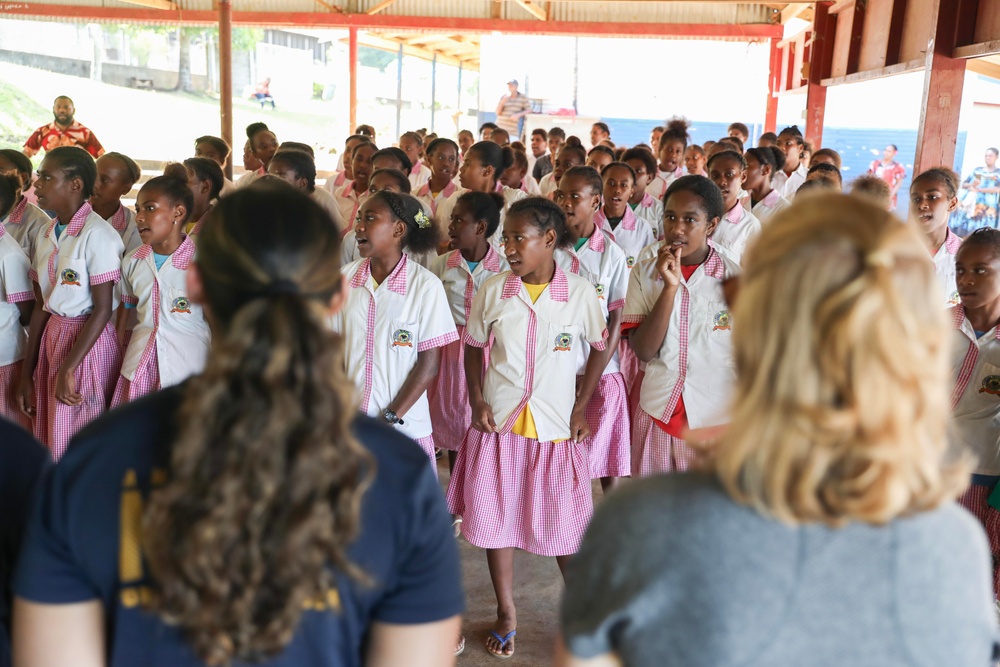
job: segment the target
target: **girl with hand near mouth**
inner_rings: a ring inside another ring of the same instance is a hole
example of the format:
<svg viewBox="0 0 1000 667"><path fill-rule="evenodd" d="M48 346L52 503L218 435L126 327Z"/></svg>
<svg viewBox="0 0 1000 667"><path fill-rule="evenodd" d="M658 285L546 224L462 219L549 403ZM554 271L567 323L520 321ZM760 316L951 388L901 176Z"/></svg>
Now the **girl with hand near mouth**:
<svg viewBox="0 0 1000 667"><path fill-rule="evenodd" d="M655 257L641 261L631 271L623 320L623 332L636 356L647 364L632 422L632 477L687 470L693 454L683 439L685 430L719 425L735 375L730 341L731 320L723 291L723 282L739 273L739 264L715 250L709 242L726 210L720 188L704 177L689 175L676 180L665 193L664 238Z"/></svg>
<svg viewBox="0 0 1000 667"><path fill-rule="evenodd" d="M709 178L720 188L724 201L725 211L712 237L712 242L726 251L734 259L739 262L748 242L760 232L760 221L741 204L739 199L742 188L747 176L747 163L743 155L735 151L726 150L714 154L708 162Z"/></svg>
<svg viewBox="0 0 1000 667"><path fill-rule="evenodd" d="M331 320L332 327L344 337L345 349L353 351L345 359L347 373L357 384L361 412L384 420L418 443L427 455L436 475L436 465L427 390L437 377L442 347L459 339L443 287L435 275L410 259L404 249L421 254L437 247L439 231L416 198L382 189L371 195L362 206L354 228L360 260L342 267L349 287L343 310Z"/></svg>
<svg viewBox="0 0 1000 667"><path fill-rule="evenodd" d="M486 550L488 564L498 604L498 616L485 645L488 652L501 659L513 656L517 621L513 593L513 552L516 547L538 555L556 557L561 570L577 549L593 510L586 438L591 434L585 411L603 370L603 356L592 353L577 393L578 359L585 345L602 352L607 341L606 321L593 286L582 277L565 273L554 260L555 250L572 242L563 211L547 198L531 197L512 205L503 224L504 251L511 269L486 281L473 301L465 335L465 367L473 422L459 451L448 491L449 511L463 517L462 532L468 542ZM492 343L487 370L483 371L484 349Z"/></svg>
<svg viewBox="0 0 1000 667"><path fill-rule="evenodd" d="M556 261L563 270L587 279L595 289L609 333L605 349L597 353L583 347L579 356L578 383L583 381L590 356L599 356L602 374L596 387L581 387L581 393L592 393L586 412L591 433L587 441L592 479L600 479L605 494L613 488L617 479L630 475L630 434L628 400L625 380L620 368L619 346L622 310L625 302L629 271L624 251L614 243L609 233L596 224L604 184L596 170L590 167L575 167L564 173L555 200L566 216L568 230L575 240L573 247L557 250Z"/></svg>
<svg viewBox="0 0 1000 667"><path fill-rule="evenodd" d="M29 329L29 338L19 390L20 409L34 419L36 437L50 448L56 461L62 456L72 435L108 409L123 358L112 324L113 288L120 281L123 243L116 230L96 213L89 202L98 173L93 158L79 147L59 147L49 151L39 167L35 190L42 208L56 212L56 217L39 236L31 272L36 299Z"/></svg>
<svg viewBox="0 0 1000 667"><path fill-rule="evenodd" d="M96 162L97 172L93 195L89 198L93 210L112 226L121 236L125 249L126 256L143 244L136 227L134 211L121 204L121 198L128 194L141 175L140 167L128 156L115 152L103 154Z"/></svg>
<svg viewBox="0 0 1000 667"><path fill-rule="evenodd" d="M504 203L502 196L497 193L467 192L460 196L453 210L448 230L450 252L439 256L433 261L430 269L442 281L459 338L442 349L440 367L435 383L428 390L436 447L448 451L450 469L453 470L458 449L470 426L471 416L464 365L465 345L462 340L474 297L486 280L509 269L507 262L489 242L499 226Z"/></svg>
<svg viewBox="0 0 1000 667"><path fill-rule="evenodd" d="M420 187L416 194L417 198L430 208L432 215L436 215L438 206L443 201L454 194L458 187L454 182L459 166L459 149L457 144L448 138L436 138L429 144L427 152L430 162L430 179ZM439 226L447 226L449 220L439 221Z"/></svg>
<svg viewBox="0 0 1000 667"><path fill-rule="evenodd" d="M910 197L909 218L920 231L926 247L934 262L936 274L941 283L944 302L949 305L959 304L959 293L956 289L956 257L963 240L949 229L950 214L958 208L958 177L948 169L938 167L926 170L914 178L910 187Z"/></svg>
<svg viewBox="0 0 1000 667"><path fill-rule="evenodd" d="M211 341L210 331L201 306L193 303L187 293L188 272L195 253L194 240L183 232L193 209L194 195L184 180L170 176L159 176L148 181L138 193L136 223L144 244L124 259L122 267L123 305L136 314L136 323L127 347L112 405L116 407L142 396L179 383L204 369Z"/></svg>
<svg viewBox="0 0 1000 667"><path fill-rule="evenodd" d="M634 170L627 163L615 162L606 166L602 172L604 205L596 213L594 222L624 251L628 267L633 266L642 249L652 243L659 237L645 220L638 218L629 204L633 192L636 178Z"/></svg>
<svg viewBox="0 0 1000 667"><path fill-rule="evenodd" d="M34 260L35 246L39 230L47 227L51 220L45 212L29 201L25 194L31 187L34 169L30 159L19 151L11 149L0 149L0 174L7 174L15 176L21 184L14 203L10 210L0 216L0 222L8 233L22 248L30 261Z"/></svg>
<svg viewBox="0 0 1000 667"><path fill-rule="evenodd" d="M17 424L30 431L32 422L19 408L16 396L23 366L26 339L24 328L30 322L35 296L29 276L30 264L27 256L16 240L0 224L0 416ZM23 183L16 174L0 174L0 217L8 215L22 190Z"/></svg>

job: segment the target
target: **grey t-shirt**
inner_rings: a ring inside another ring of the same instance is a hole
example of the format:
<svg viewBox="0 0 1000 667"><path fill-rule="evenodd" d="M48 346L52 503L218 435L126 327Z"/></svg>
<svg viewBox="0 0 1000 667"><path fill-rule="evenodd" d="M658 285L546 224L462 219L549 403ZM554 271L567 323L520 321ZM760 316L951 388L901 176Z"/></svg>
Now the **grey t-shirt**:
<svg viewBox="0 0 1000 667"><path fill-rule="evenodd" d="M609 497L598 509L577 557L570 564L562 610L562 630L570 651L583 659L615 651L628 667L716 667L808 665L812 667L987 666L995 659L999 635L993 610L990 559L982 531L975 519L954 503L880 527L854 523L835 530L822 525L788 526L732 501L712 475L676 474L637 481Z"/></svg>

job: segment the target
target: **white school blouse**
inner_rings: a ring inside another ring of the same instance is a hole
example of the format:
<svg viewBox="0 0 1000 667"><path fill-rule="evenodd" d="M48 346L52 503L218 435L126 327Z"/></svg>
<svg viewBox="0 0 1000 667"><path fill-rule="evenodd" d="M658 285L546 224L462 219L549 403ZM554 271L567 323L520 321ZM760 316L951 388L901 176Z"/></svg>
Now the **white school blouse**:
<svg viewBox="0 0 1000 667"><path fill-rule="evenodd" d="M489 365L484 378L483 396L493 412L500 434L508 434L526 405L530 407L540 442L570 438L570 418L575 400L579 347L587 344L599 350L604 349L607 337L606 322L593 286L581 277L567 274L557 265L551 282L534 304L519 277L510 272L504 272L486 281L474 298L464 338L466 345L485 348L492 343Z"/></svg>
<svg viewBox="0 0 1000 667"><path fill-rule="evenodd" d="M539 183L539 189L542 196L547 197L558 188L558 184L555 180L554 176L554 172L550 172L543 176Z"/></svg>
<svg viewBox="0 0 1000 667"><path fill-rule="evenodd" d="M411 184L411 192L417 192L423 185L429 181L431 174L431 170L421 160L412 169L408 177Z"/></svg>
<svg viewBox="0 0 1000 667"><path fill-rule="evenodd" d="M599 302L606 323L611 313L624 307L628 285L629 270L624 251L613 242L608 235L599 228L595 228L594 233L578 251L571 247L557 250L555 257L557 263L566 272L585 279L592 285ZM585 371L590 352L590 346L580 346L578 352L578 374L582 375ZM617 348L602 374L620 372L619 354Z"/></svg>
<svg viewBox="0 0 1000 667"><path fill-rule="evenodd" d="M594 216L594 221L598 228L605 232L613 242L624 251L627 268L633 268L642 249L656 241L657 236L647 222L639 217L626 205L625 213L617 228L612 230L602 206Z"/></svg>
<svg viewBox="0 0 1000 667"><path fill-rule="evenodd" d="M790 202L785 198L781 196L780 192L776 189L772 189L771 192L753 206L751 212L762 224L766 223L769 218L786 207L790 206Z"/></svg>
<svg viewBox="0 0 1000 667"><path fill-rule="evenodd" d="M95 213L88 201L77 211L60 237L56 238L55 227L58 221L53 219L39 237L36 249L36 256L31 269L31 278L38 283L45 303L45 310L54 315L71 318L89 315L94 307L90 287L110 282L117 283L121 276L121 264L124 246L120 236L112 226Z"/></svg>
<svg viewBox="0 0 1000 667"><path fill-rule="evenodd" d="M948 229L944 243L937 250L933 257L936 275L941 284L943 299L946 305L957 305L960 301L956 281L956 270L955 263L957 253L962 243L961 238Z"/></svg>
<svg viewBox="0 0 1000 667"><path fill-rule="evenodd" d="M749 242L759 234L761 229L761 223L753 214L738 203L723 216L711 238L713 244L726 249L729 255L735 258L737 262L742 262L742 256Z"/></svg>
<svg viewBox="0 0 1000 667"><path fill-rule="evenodd" d="M353 185L353 181L346 181L343 187L337 189L334 195L340 211L341 218L344 222L344 230L352 229L355 223L360 207L368 198L369 192L366 190L359 195L355 191Z"/></svg>
<svg viewBox="0 0 1000 667"><path fill-rule="evenodd" d="M51 221L47 214L28 200L26 196L22 196L20 200L5 217L0 220L6 231L22 248L28 257L29 261L33 261L38 237Z"/></svg>
<svg viewBox="0 0 1000 667"><path fill-rule="evenodd" d="M20 314L16 304L34 300L35 296L29 275L30 265L27 255L15 239L0 224L0 366L6 366L23 359L26 346L26 337L24 329L20 323Z"/></svg>
<svg viewBox="0 0 1000 667"><path fill-rule="evenodd" d="M342 311L330 319L331 327L343 336L347 353L345 357L347 374L356 382L359 396L359 409L370 416L380 417L395 397L417 362L418 353L447 345L459 339L442 284L434 274L413 262L404 254L393 271L377 288L371 276L369 258L354 262L342 268L342 273L349 278L349 291ZM432 432L428 399L425 391L403 417L403 424L396 426L411 439L428 437Z"/></svg>
<svg viewBox="0 0 1000 667"><path fill-rule="evenodd" d="M683 167L679 167L673 172L666 172L658 170L657 176L647 185L646 192L662 202L664 194L672 182L685 174Z"/></svg>
<svg viewBox="0 0 1000 667"><path fill-rule="evenodd" d="M700 428L726 422L726 410L735 375L735 366L731 346L731 317L722 292L722 280L739 273L739 266L712 248L705 262L695 270L689 281L682 278L676 293L666 335L655 357L646 364L646 373L640 391L639 406L648 414L666 424L669 420L682 394L690 428ZM623 320L624 324L634 327L644 322L665 286L656 268L656 258L639 262L631 273Z"/></svg>
<svg viewBox="0 0 1000 667"><path fill-rule="evenodd" d="M311 198L325 210L328 212L338 229L342 234L348 226L342 215L340 207L335 197L329 192L321 188L314 188L314 190L309 194ZM353 226L355 220L351 219L350 225Z"/></svg>
<svg viewBox="0 0 1000 667"><path fill-rule="evenodd" d="M451 220L437 220L437 211L440 203L453 195L460 188L453 180L449 182L443 190L438 192L436 196L431 192L429 181L423 185L416 193L416 197L424 205L425 209L429 209L431 213L431 217L435 219L442 230L446 230Z"/></svg>
<svg viewBox="0 0 1000 667"><path fill-rule="evenodd" d="M136 222L136 215L134 211L121 204L111 218L105 220L116 230L120 236L123 242L125 250L124 256L128 256L142 245L142 241L137 229Z"/></svg>
<svg viewBox="0 0 1000 667"><path fill-rule="evenodd" d="M995 476L1000 474L1000 327L996 327L977 339L960 303L951 309L952 320L955 330L955 337L952 352L953 373L956 378L951 400L954 437L977 459L974 473Z"/></svg>
<svg viewBox="0 0 1000 667"><path fill-rule="evenodd" d="M490 239L490 243L502 253L502 246L501 242L506 212L513 203L527 197L526 193L518 189L513 189L506 186L498 185L497 192L503 195L505 204L500 213L500 220L497 230ZM439 204L437 212L437 223L446 235L452 212L459 198L469 190L459 187L454 193Z"/></svg>
<svg viewBox="0 0 1000 667"><path fill-rule="evenodd" d="M663 204L661 200L655 198L646 192L643 198L633 211L638 218L645 221L653 231L659 241L663 239Z"/></svg>
<svg viewBox="0 0 1000 667"><path fill-rule="evenodd" d="M121 375L132 382L136 371L154 352L154 341L161 388L175 385L204 370L211 342L211 334L201 306L190 301L187 294L186 275L195 253L193 238L186 236L178 248L157 271L152 246L142 245L124 260L122 269L123 303L134 305L138 320L124 356Z"/></svg>
<svg viewBox="0 0 1000 667"><path fill-rule="evenodd" d="M787 174L783 169L779 169L777 173L772 178L772 187L780 192L783 197L790 201L794 198L795 194L800 186L805 182L808 172L808 168L805 164L800 162L799 166L791 174Z"/></svg>
<svg viewBox="0 0 1000 667"><path fill-rule="evenodd" d="M440 279L445 291L447 300L456 326L466 326L475 295L486 280L509 269L508 263L499 254L493 246L488 246L487 253L472 272L460 251L456 250L439 256L431 263L430 270Z"/></svg>

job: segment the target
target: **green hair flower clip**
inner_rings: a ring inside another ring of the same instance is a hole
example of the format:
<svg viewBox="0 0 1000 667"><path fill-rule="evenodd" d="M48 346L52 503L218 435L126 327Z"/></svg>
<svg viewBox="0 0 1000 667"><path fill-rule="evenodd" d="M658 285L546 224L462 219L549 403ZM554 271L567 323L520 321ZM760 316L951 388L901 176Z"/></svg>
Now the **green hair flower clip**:
<svg viewBox="0 0 1000 667"><path fill-rule="evenodd" d="M429 228L432 222L430 217L426 215L424 211L421 210L415 214L414 218L419 229L424 229Z"/></svg>

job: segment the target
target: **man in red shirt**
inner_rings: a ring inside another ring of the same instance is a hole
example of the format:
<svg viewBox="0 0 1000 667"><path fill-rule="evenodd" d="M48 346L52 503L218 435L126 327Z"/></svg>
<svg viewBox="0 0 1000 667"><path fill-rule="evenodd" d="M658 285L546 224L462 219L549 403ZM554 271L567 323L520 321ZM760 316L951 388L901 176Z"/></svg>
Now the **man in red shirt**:
<svg viewBox="0 0 1000 667"><path fill-rule="evenodd" d="M69 97L61 96L55 99L53 106L54 121L37 129L28 139L23 146L22 152L29 157L34 155L41 150L47 151L60 146L78 146L88 151L92 156L96 158L104 154L105 150L92 131L74 120L75 109L73 101Z"/></svg>
<svg viewBox="0 0 1000 667"><path fill-rule="evenodd" d="M884 180L889 186L891 194L892 207L893 211L897 205L897 194L900 186L906 175L906 171L904 166L893 160L899 149L893 144L888 144L884 150L882 159L873 161L869 169L868 173L878 176Z"/></svg>

